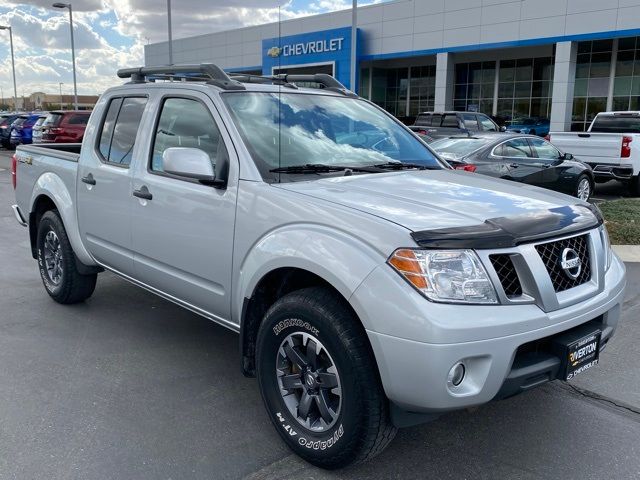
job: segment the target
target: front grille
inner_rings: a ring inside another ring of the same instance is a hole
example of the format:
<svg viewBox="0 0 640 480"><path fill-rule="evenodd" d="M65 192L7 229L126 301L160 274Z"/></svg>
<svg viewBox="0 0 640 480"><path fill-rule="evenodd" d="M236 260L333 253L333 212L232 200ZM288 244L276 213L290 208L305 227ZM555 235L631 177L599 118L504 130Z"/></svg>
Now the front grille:
<svg viewBox="0 0 640 480"><path fill-rule="evenodd" d="M521 284L515 268L511 259L510 255L504 254L497 254L495 255L490 255L490 260L497 274L507 297L516 297L521 296L523 292Z"/></svg>
<svg viewBox="0 0 640 480"><path fill-rule="evenodd" d="M591 276L590 261L588 241L588 235L583 235L537 245L536 249L546 267L551 279L556 292L561 292L576 287L585 283L590 280ZM561 260L562 252L567 248L574 250L581 262L581 269L579 275L574 279L569 276L561 266Z"/></svg>

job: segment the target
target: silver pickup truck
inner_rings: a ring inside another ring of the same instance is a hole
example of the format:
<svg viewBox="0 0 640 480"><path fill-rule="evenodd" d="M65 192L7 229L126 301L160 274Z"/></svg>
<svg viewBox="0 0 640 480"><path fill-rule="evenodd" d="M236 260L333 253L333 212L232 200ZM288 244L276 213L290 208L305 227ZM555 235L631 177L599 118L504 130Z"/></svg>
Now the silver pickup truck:
<svg viewBox="0 0 640 480"><path fill-rule="evenodd" d="M230 77L213 65L125 69L117 73L130 82L104 92L90 118L82 145L21 146L16 151L12 173L16 191L15 216L28 232L46 292L57 302L69 304L89 299L104 269L239 333L242 372L257 377L268 415L288 446L307 461L325 468L336 468L371 458L391 441L397 428L423 422L446 412L505 398L555 379L566 380L594 366L618 324L625 285L625 265L612 253L599 209L573 197L451 169L427 145L386 112L348 91L330 76ZM314 83L320 88L300 88L299 82Z"/></svg>

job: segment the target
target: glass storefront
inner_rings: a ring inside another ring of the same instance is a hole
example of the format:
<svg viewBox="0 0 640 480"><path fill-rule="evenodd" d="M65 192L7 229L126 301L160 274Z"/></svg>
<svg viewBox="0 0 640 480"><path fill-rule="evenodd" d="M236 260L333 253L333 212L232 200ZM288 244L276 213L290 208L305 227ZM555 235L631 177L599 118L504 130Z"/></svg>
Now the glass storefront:
<svg viewBox="0 0 640 480"><path fill-rule="evenodd" d="M633 37L619 39L618 43L613 95L613 102L612 106L613 110L640 110L640 37Z"/></svg>
<svg viewBox="0 0 640 480"><path fill-rule="evenodd" d="M496 61L481 62L465 63L456 64L455 71L454 110L459 111L469 111L480 112L491 115L493 110L496 66Z"/></svg>
<svg viewBox="0 0 640 480"><path fill-rule="evenodd" d="M578 43L578 49L572 120L571 131L585 131L597 113L607 111L607 100L609 91L613 44L613 40L598 40Z"/></svg>
<svg viewBox="0 0 640 480"><path fill-rule="evenodd" d="M532 58L500 61L497 109L497 116L507 121L520 117L530 117L547 119L550 115L554 63L553 57Z"/></svg>
<svg viewBox="0 0 640 480"><path fill-rule="evenodd" d="M361 69L360 80L360 94L367 99L370 85L370 100L377 104L396 117L409 122L420 112L433 110L435 98L435 65L428 66L416 66L393 68L366 67Z"/></svg>

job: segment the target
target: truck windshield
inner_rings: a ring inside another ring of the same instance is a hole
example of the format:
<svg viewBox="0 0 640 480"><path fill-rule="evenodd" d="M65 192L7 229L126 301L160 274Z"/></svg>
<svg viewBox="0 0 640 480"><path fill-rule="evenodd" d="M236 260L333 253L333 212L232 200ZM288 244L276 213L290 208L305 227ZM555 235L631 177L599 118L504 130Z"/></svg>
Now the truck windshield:
<svg viewBox="0 0 640 480"><path fill-rule="evenodd" d="M640 115L634 114L623 114L619 115L597 115L590 130L590 131L596 133L640 133Z"/></svg>
<svg viewBox="0 0 640 480"><path fill-rule="evenodd" d="M433 152L412 134L383 112L362 99L302 93L231 92L223 95L224 100L244 141L264 179L277 181L281 179L274 170L308 165L347 166L354 168L393 163L409 163L431 168L444 168Z"/></svg>

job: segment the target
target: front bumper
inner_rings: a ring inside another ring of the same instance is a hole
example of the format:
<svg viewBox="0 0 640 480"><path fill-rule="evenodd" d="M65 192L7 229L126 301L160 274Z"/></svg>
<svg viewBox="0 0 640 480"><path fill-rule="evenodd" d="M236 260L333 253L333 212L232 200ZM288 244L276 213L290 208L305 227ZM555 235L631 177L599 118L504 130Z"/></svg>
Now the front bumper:
<svg viewBox="0 0 640 480"><path fill-rule="evenodd" d="M541 358L541 363L525 365L529 370L518 370L523 366L515 363L520 346L563 332L592 321L601 322L602 338L601 345L605 345L613 334L619 320L626 282L624 264L614 255L611 266L604 276L604 287L601 292L588 299L547 313L535 305L466 306L429 303L423 297L421 306L405 299L415 291L405 282L390 287L394 274L385 279L386 290L374 287L381 279L375 277L386 274L386 269L381 268L366 279L352 297L352 304L365 323L386 394L395 405L406 411L436 413L479 405L497 398L505 397L555 378L558 369L550 367L549 358ZM461 360L466 368L465 380L456 388L448 382L449 370ZM399 333L407 332L402 320L407 314L411 322L419 324L424 335L411 335L396 336L394 329ZM454 338L454 342L444 342L440 340ZM382 331L382 324L392 326ZM475 322L476 328L469 327Z"/></svg>

